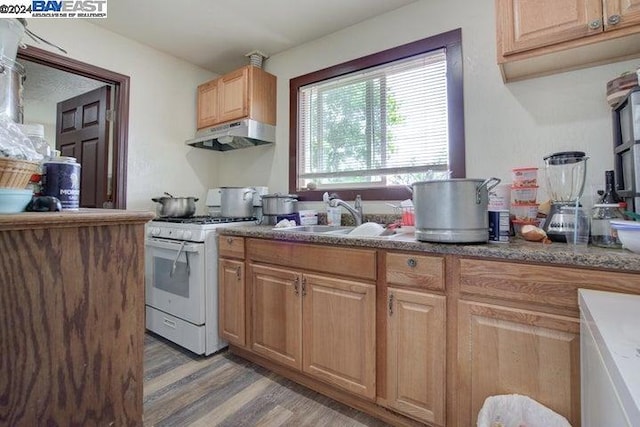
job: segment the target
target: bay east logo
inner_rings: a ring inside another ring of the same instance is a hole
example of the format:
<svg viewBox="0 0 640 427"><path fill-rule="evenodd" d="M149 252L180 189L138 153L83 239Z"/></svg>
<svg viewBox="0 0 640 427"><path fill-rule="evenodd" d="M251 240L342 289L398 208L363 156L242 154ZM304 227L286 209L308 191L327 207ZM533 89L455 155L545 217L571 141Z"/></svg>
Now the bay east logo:
<svg viewBox="0 0 640 427"><path fill-rule="evenodd" d="M31 17L37 18L42 17L81 18L107 18L107 0L31 0Z"/></svg>

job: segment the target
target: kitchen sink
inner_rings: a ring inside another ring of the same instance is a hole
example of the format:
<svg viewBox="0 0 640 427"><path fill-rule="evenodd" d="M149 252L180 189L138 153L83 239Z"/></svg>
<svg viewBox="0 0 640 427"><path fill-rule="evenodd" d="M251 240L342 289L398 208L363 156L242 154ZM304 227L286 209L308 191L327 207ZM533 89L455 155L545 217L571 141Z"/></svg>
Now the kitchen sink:
<svg viewBox="0 0 640 427"><path fill-rule="evenodd" d="M274 228L273 230L275 231L291 233L300 233L321 235L330 236L334 235L339 237L352 238L383 239L381 240L393 239L402 236L409 236L413 237L413 235L405 232L394 229L385 229L381 234L373 235L364 235L358 232L351 234L357 227L353 226L340 226L318 225L304 225L285 228Z"/></svg>
<svg viewBox="0 0 640 427"><path fill-rule="evenodd" d="M341 226L319 225L302 225L298 226L283 228L274 228L274 231L290 232L305 233L328 234L347 234L352 231L356 227L350 226Z"/></svg>

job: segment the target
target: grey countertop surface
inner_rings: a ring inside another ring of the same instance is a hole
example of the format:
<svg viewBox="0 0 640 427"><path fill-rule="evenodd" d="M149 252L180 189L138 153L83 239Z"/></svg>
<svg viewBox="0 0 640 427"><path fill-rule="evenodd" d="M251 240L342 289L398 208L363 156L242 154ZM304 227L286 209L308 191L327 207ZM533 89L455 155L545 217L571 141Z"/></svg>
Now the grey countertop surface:
<svg viewBox="0 0 640 427"><path fill-rule="evenodd" d="M271 226L253 226L237 226L219 229L220 234L238 236L270 239L274 240L331 245L422 252L426 254L453 255L485 258L499 260L519 261L547 265L561 265L640 273L640 256L625 249L605 249L590 245L580 250L573 250L571 246L564 243L555 243L547 244L528 242L515 237L508 243L467 244L431 243L416 241L414 234L398 234L389 239L383 239L364 237L349 237L338 235L328 235L304 233L294 233L275 229Z"/></svg>

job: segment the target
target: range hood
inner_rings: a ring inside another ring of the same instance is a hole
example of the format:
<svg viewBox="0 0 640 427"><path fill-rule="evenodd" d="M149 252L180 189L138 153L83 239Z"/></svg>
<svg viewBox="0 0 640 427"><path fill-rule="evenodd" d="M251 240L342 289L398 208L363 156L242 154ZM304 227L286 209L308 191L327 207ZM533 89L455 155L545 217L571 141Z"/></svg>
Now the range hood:
<svg viewBox="0 0 640 427"><path fill-rule="evenodd" d="M202 129L197 132L194 138L186 141L186 144L194 147L214 150L219 151L225 151L256 146L261 145L275 143L275 126L259 122L252 119L244 119L237 121L231 122Z"/></svg>

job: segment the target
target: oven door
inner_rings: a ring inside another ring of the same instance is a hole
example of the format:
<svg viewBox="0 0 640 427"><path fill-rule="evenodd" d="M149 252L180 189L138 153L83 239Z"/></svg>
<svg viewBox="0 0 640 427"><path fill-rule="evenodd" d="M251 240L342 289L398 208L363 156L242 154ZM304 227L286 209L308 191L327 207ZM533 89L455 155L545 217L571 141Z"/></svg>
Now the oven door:
<svg viewBox="0 0 640 427"><path fill-rule="evenodd" d="M197 325L202 325L205 321L205 243L198 243L178 241L156 238L151 238L145 240L145 288L146 292L145 301L147 305Z"/></svg>

